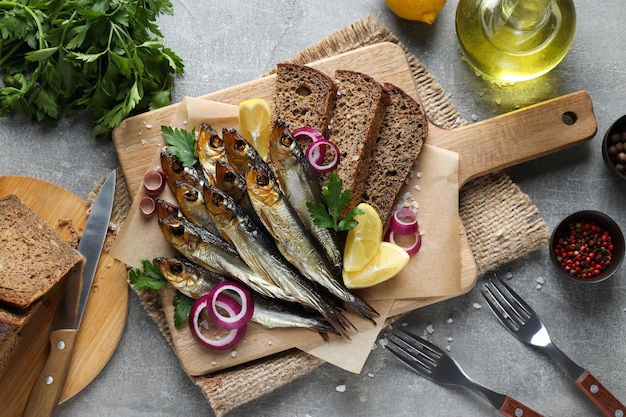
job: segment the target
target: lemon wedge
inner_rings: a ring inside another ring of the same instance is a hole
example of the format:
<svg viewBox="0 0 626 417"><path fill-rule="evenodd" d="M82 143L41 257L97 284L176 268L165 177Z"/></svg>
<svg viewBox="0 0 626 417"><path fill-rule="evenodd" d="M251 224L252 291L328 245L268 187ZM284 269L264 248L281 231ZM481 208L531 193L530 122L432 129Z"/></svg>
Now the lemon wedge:
<svg viewBox="0 0 626 417"><path fill-rule="evenodd" d="M347 235L344 253L343 268L347 271L358 271L364 268L367 263L374 257L382 240L382 222L376 210L370 205L366 203L361 203L356 207L365 213L357 215L354 218L358 223L355 227L349 230Z"/></svg>
<svg viewBox="0 0 626 417"><path fill-rule="evenodd" d="M413 21L420 21L432 25L435 21L438 14L444 6L447 0L385 0L385 2L392 12L401 18Z"/></svg>
<svg viewBox="0 0 626 417"><path fill-rule="evenodd" d="M252 144L262 158L267 161L269 150L270 124L272 113L268 103L262 99L256 98L240 102L238 107L239 129L242 136Z"/></svg>
<svg viewBox="0 0 626 417"><path fill-rule="evenodd" d="M368 288L386 281L393 277L403 269L408 264L410 257L406 251L398 245L388 242L381 242L378 247L377 251L371 260L365 265L363 269L355 271L343 271L343 279L345 286L349 289L359 289Z"/></svg>

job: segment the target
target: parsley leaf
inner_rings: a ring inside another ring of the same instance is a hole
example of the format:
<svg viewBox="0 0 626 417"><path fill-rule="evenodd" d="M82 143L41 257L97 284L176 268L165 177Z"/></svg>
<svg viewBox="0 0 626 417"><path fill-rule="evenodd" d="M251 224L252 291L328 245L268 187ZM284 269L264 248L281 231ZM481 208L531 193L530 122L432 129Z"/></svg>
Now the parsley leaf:
<svg viewBox="0 0 626 417"><path fill-rule="evenodd" d="M351 189L342 190L343 185L342 181L336 172L332 172L328 182L327 187L322 190L322 196L323 204L311 202L307 202L307 208L317 227L324 228L330 228L339 231L346 231L355 227L358 223L353 217L365 213L356 207L351 210L340 220L340 216L350 199Z"/></svg>
<svg viewBox="0 0 626 417"><path fill-rule="evenodd" d="M141 290L146 289L159 290L169 283L155 264L148 260L142 260L143 272L138 268L134 268L129 271L129 281L135 290Z"/></svg>
<svg viewBox="0 0 626 417"><path fill-rule="evenodd" d="M182 76L184 71L182 59L164 45L156 20L160 14L173 14L173 7L170 0L118 0L111 1L93 0L6 0L0 3L0 117L21 112L35 120L55 122L64 115L86 110L93 116L93 136L108 135L128 116L168 105L176 76Z"/></svg>
<svg viewBox="0 0 626 417"><path fill-rule="evenodd" d="M164 149L173 154L182 162L184 166L192 166L197 162L198 158L196 146L195 129L190 132L184 129L178 128L173 128L169 126L162 126L161 129L165 143L169 145Z"/></svg>
<svg viewBox="0 0 626 417"><path fill-rule="evenodd" d="M173 300L174 312L174 323L177 328L184 324L188 322L190 311L195 301L194 299L187 296L179 291L177 291L174 296Z"/></svg>

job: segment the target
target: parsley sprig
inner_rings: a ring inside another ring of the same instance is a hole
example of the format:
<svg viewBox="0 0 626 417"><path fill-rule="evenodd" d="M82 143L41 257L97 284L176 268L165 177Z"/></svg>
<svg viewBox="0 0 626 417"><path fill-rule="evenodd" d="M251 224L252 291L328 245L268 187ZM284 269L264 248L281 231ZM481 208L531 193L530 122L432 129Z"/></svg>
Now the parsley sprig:
<svg viewBox="0 0 626 417"><path fill-rule="evenodd" d="M332 172L327 185L322 191L322 199L324 204L311 202L307 202L307 207L316 225L321 228L330 228L339 231L346 231L355 227L358 223L353 217L364 213L361 209L355 208L347 212L343 218L340 217L350 199L351 189L342 190L343 184L342 180L336 172Z"/></svg>
<svg viewBox="0 0 626 417"><path fill-rule="evenodd" d="M134 268L129 271L129 281L133 288L138 291L148 289L155 290L159 290L168 284L168 282L155 263L148 260L141 260L143 270L138 268ZM193 306L194 300L177 290L174 296L173 302L174 310L174 323L177 328L187 322L192 305Z"/></svg>
<svg viewBox="0 0 626 417"><path fill-rule="evenodd" d="M169 126L162 126L161 129L165 143L169 145L165 149L177 157L182 162L184 166L192 166L197 162L198 158L197 150L196 146L195 129L190 132L184 129L178 128L173 128Z"/></svg>
<svg viewBox="0 0 626 417"><path fill-rule="evenodd" d="M107 135L129 115L161 107L170 103L175 74L183 75L184 66L181 58L163 44L156 19L159 14L174 14L170 0L29 0L0 0L0 73L2 77L0 84L0 117L20 111L38 121L48 120L54 122L64 115L79 110L88 110L93 116L93 136Z"/></svg>

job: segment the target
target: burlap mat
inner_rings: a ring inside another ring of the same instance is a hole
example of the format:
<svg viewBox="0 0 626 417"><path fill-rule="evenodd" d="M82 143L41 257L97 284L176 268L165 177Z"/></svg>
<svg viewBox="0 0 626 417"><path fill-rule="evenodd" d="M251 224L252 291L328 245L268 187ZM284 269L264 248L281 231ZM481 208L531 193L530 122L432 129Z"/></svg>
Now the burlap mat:
<svg viewBox="0 0 626 417"><path fill-rule="evenodd" d="M460 213L477 266L479 275L526 254L546 244L550 233L530 200L510 179L503 171L472 180L460 192ZM241 405L266 394L308 373L324 362L319 359L295 349L233 369L203 377L191 377L194 383L200 388L218 417ZM291 61L303 64L375 43L387 41L399 44L405 51L413 73L421 100L431 122L445 128L454 128L466 124L441 87L427 70L374 16L370 15L332 34L328 38L296 55ZM158 293L151 291L140 291L138 295L144 308L155 321L166 339L172 344L171 337L163 312ZM119 189L113 223L120 225L132 202L127 188ZM122 175L118 169L118 177Z"/></svg>

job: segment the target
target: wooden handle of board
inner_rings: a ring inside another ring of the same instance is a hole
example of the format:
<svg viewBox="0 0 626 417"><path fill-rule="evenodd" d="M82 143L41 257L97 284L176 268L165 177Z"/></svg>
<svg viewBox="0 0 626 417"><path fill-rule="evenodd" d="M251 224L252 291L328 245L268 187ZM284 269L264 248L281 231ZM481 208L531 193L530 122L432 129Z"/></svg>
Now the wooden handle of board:
<svg viewBox="0 0 626 417"><path fill-rule="evenodd" d="M590 97L585 91L579 91L495 117L459 128L447 130L434 128L430 132L426 143L459 153L459 188L470 179L576 145L592 138L598 130Z"/></svg>

